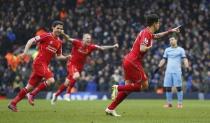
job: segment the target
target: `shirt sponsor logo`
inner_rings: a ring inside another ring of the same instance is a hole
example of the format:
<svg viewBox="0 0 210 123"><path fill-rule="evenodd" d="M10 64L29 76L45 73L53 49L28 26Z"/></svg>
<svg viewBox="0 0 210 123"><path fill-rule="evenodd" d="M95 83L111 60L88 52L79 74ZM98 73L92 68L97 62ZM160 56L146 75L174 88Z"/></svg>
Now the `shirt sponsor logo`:
<svg viewBox="0 0 210 123"><path fill-rule="evenodd" d="M57 51L57 49L49 45L45 48L48 50L54 53L58 52Z"/></svg>

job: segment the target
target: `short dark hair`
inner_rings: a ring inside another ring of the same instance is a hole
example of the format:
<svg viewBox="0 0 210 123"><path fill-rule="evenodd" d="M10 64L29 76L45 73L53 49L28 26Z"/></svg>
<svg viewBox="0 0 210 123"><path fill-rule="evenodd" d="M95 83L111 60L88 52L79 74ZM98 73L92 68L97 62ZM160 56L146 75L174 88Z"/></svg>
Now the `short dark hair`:
<svg viewBox="0 0 210 123"><path fill-rule="evenodd" d="M55 21L53 21L52 26L53 27L57 26L58 25L63 25L65 24L61 21L57 20Z"/></svg>
<svg viewBox="0 0 210 123"><path fill-rule="evenodd" d="M176 34L172 34L169 39L173 38L177 40L177 38L178 38Z"/></svg>
<svg viewBox="0 0 210 123"><path fill-rule="evenodd" d="M146 15L146 22L147 26L152 26L153 24L158 22L159 20L159 18L157 14L150 14Z"/></svg>

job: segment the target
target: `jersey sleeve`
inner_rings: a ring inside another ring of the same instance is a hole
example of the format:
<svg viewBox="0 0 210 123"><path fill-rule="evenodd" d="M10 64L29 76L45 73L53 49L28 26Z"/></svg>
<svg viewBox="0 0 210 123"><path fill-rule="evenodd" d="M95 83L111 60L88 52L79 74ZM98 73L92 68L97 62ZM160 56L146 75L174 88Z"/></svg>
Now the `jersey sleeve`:
<svg viewBox="0 0 210 123"><path fill-rule="evenodd" d="M41 35L39 35L34 37L36 43L39 42L45 41L44 40L45 38L51 35L49 33L45 33Z"/></svg>
<svg viewBox="0 0 210 123"><path fill-rule="evenodd" d="M78 46L81 42L80 40L74 39L72 42L73 47L74 46Z"/></svg>
<svg viewBox="0 0 210 123"><path fill-rule="evenodd" d="M142 35L138 37L141 39L139 39L140 41L140 45L142 45L147 46L147 47L152 45L151 42L150 35L148 33L144 32L143 33L139 35Z"/></svg>
<svg viewBox="0 0 210 123"><path fill-rule="evenodd" d="M181 51L181 56L182 58L186 58L185 50L182 48Z"/></svg>
<svg viewBox="0 0 210 123"><path fill-rule="evenodd" d="M95 44L91 44L90 46L90 50L93 51L97 49L99 47Z"/></svg>
<svg viewBox="0 0 210 123"><path fill-rule="evenodd" d="M168 57L167 52L167 48L164 52L163 57L165 59L169 58Z"/></svg>

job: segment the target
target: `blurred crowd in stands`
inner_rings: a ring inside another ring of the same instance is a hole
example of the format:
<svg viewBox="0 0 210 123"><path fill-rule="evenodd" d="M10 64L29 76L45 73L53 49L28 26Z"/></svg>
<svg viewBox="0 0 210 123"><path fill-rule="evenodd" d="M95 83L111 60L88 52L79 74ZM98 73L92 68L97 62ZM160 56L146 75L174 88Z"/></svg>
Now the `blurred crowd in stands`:
<svg viewBox="0 0 210 123"><path fill-rule="evenodd" d="M18 92L21 88L25 86L30 75L33 58L29 59L22 63L14 60L18 54L22 51L27 41L32 37L46 31L50 31L50 26L53 20L62 20L65 24L65 32L73 38L77 38L81 39L83 33L90 33L93 37L93 42L99 45L110 45L115 43L119 43L120 47L117 49L106 51L95 51L87 60L84 70L81 74L81 79L77 82L76 87L77 91L102 92L109 92L112 84L116 83L123 84L123 73L121 65L123 57L131 48L132 44L140 30L144 28L145 21L144 18L145 14L154 12L160 16L161 27L160 32L179 25L183 25L180 34L176 35L178 39L178 44L185 49L187 57L190 62L190 72L183 68L183 88L186 93L195 92L200 92L205 93L210 92L210 0L150 0L62 0L20 0L16 1L10 0L0 0L0 87L0 95L4 95L9 92ZM144 65L145 70L148 74L150 85L148 91L160 93L163 85L164 72L165 68L161 69L161 71L155 74L152 74L161 59L165 48L169 47L169 36L154 41L153 48L147 54L144 60ZM51 68L54 72L56 84L47 90L53 91L64 81L66 74L66 61L58 61L54 59L51 64ZM66 55L70 53L72 44L64 41L63 52ZM12 63L8 53L12 54Z"/></svg>

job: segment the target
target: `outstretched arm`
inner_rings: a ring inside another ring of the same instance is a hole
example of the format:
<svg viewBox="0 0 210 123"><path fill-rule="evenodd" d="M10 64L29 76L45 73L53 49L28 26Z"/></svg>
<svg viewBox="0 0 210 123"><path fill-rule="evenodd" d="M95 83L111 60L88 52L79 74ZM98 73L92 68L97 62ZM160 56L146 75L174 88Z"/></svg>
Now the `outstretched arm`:
<svg viewBox="0 0 210 123"><path fill-rule="evenodd" d="M107 46L97 46L97 48L101 50L105 50L114 48L118 48L120 46L117 44L113 44L115 45Z"/></svg>
<svg viewBox="0 0 210 123"><path fill-rule="evenodd" d="M155 39L160 38L166 35L174 32L179 33L180 31L180 27L182 26L178 26L178 27L171 29L167 31L155 34L154 33L154 37Z"/></svg>
<svg viewBox="0 0 210 123"><path fill-rule="evenodd" d="M65 39L65 40L73 42L72 41L74 40L76 39L70 38L71 37L63 32L65 31L62 31L62 34Z"/></svg>
<svg viewBox="0 0 210 123"><path fill-rule="evenodd" d="M66 60L72 56L70 55L65 56L62 54L60 55L56 55L56 59L61 60Z"/></svg>
<svg viewBox="0 0 210 123"><path fill-rule="evenodd" d="M22 52L19 56L23 58L26 54L27 56L28 51L33 44L35 44L35 43L38 39L35 38L37 37L34 37L29 40L28 41L26 45L25 46L23 53Z"/></svg>

